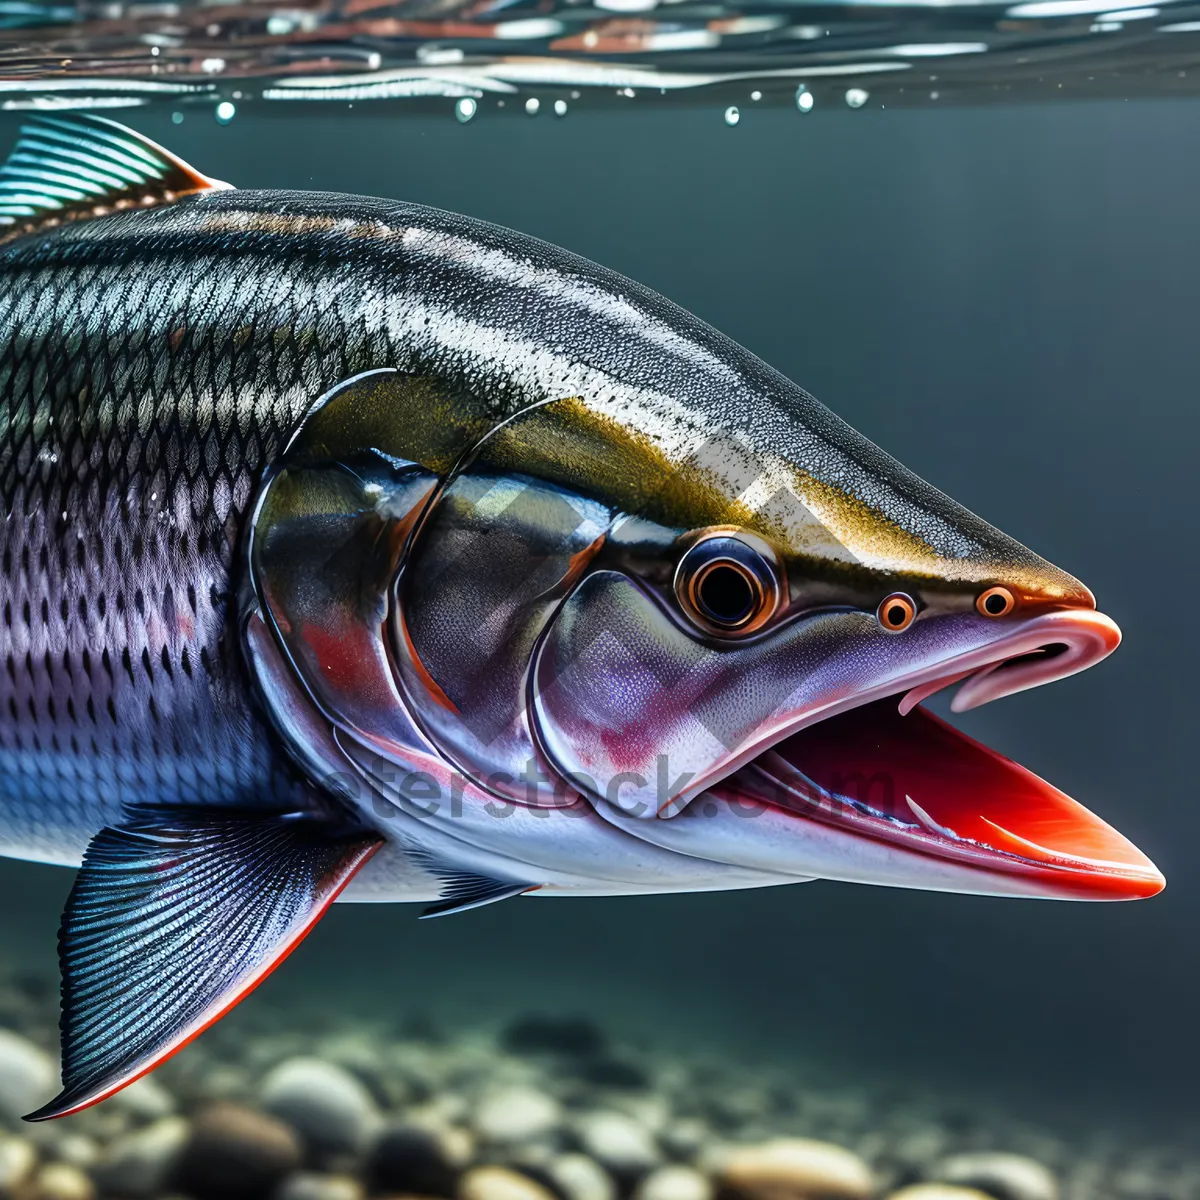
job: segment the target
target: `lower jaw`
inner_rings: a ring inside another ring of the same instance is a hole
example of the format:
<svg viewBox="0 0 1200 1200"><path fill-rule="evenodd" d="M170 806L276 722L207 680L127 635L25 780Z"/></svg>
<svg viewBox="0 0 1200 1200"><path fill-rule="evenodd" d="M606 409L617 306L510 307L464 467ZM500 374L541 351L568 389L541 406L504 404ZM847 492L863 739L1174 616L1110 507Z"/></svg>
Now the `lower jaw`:
<svg viewBox="0 0 1200 1200"><path fill-rule="evenodd" d="M1151 861L1103 820L1039 777L969 738L919 707L901 716L896 696L827 719L792 736L711 790L721 802L737 806L765 806L791 830L796 874L926 889L1061 899L1107 900L1146 898L1161 891L1166 882ZM783 860L789 848L778 845Z"/></svg>

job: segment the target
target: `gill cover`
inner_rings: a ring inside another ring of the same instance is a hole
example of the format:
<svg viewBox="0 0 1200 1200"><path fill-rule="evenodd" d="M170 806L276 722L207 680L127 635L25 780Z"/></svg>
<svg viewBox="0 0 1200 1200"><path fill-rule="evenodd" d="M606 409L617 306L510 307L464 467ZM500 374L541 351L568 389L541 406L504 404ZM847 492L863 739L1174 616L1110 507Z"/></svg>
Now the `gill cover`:
<svg viewBox="0 0 1200 1200"><path fill-rule="evenodd" d="M400 764L433 752L487 792L533 803L561 803L565 791L544 771L527 712L527 682L538 639L604 539L612 515L605 507L541 479L488 470L482 448L502 435L468 396L451 396L430 380L381 369L351 379L317 402L260 496L249 541L253 615L266 621L316 708L334 727ZM268 689L268 706L299 757L311 752L311 732L297 729L296 713Z"/></svg>
<svg viewBox="0 0 1200 1200"><path fill-rule="evenodd" d="M780 654L778 641L706 642L677 609L670 584L686 528L631 515L631 503L651 512L687 512L688 497L669 494L677 479L661 477L666 495L650 492L644 472L599 430L579 421L571 398L532 407L505 421L490 425L482 407L430 380L381 369L347 381L316 403L259 498L249 542L253 605L271 629L317 710L335 726L398 761L432 750L488 793L531 805L560 805L577 793L649 818L674 811L715 775L724 774L793 689L794 654ZM311 753L311 739L276 699L275 716L299 757Z"/></svg>

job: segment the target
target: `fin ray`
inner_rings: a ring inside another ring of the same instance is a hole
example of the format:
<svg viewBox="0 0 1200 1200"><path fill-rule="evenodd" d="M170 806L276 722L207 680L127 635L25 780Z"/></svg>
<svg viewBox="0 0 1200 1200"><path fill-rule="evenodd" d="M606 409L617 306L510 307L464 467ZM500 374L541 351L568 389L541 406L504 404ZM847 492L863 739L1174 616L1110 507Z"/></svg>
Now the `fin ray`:
<svg viewBox="0 0 1200 1200"><path fill-rule="evenodd" d="M0 168L0 239L35 230L41 225L84 219L115 209L144 207L167 203L196 192L225 189L231 185L207 177L152 140L107 118L85 113L67 117L43 115L22 126L14 149Z"/></svg>
<svg viewBox="0 0 1200 1200"><path fill-rule="evenodd" d="M455 871L442 874L443 888L440 900L424 909L419 919L427 919L455 914L513 897L535 889L538 885L496 879L472 873Z"/></svg>
<svg viewBox="0 0 1200 1200"><path fill-rule="evenodd" d="M383 839L362 829L346 830L318 817L242 815L210 812L139 812L120 828L104 828L91 842L67 904L60 935L60 958L63 974L63 1090L58 1097L26 1119L43 1120L77 1111L111 1094L175 1053L242 999L290 953Z"/></svg>

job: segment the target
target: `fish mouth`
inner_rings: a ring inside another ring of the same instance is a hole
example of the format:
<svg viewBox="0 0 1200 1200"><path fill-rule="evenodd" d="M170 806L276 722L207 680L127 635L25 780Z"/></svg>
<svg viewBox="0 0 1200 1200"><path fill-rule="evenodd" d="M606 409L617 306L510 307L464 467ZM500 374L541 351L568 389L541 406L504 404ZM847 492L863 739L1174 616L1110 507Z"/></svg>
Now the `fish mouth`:
<svg viewBox="0 0 1200 1200"><path fill-rule="evenodd" d="M809 825L809 845L824 846L831 861L819 869L826 878L1050 898L1105 900L1146 898L1164 889L1165 878L1140 850L1095 814L1035 774L966 735L920 706L923 699L958 682L952 711L965 711L995 698L1082 670L1113 650L1121 638L1113 621L1089 609L1037 616L996 644L945 662L882 697L876 695L848 704L788 735L714 788L730 804L763 804ZM854 844L866 839L876 845L869 861L878 865L884 847L888 878L872 878Z"/></svg>

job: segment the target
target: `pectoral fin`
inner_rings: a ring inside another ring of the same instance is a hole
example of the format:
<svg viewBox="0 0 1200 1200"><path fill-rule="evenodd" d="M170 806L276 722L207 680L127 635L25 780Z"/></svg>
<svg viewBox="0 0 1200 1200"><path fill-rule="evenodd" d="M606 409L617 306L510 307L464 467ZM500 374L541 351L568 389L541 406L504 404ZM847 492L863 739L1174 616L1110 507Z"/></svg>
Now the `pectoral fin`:
<svg viewBox="0 0 1200 1200"><path fill-rule="evenodd" d="M176 812L139 814L123 827L104 829L92 840L68 901L61 928L63 1090L57 1098L25 1119L36 1121L66 1115L100 1101L169 1058L246 996L293 950L382 841L377 835L304 815L261 816Z"/></svg>

